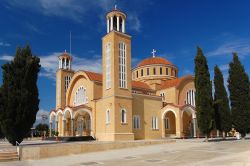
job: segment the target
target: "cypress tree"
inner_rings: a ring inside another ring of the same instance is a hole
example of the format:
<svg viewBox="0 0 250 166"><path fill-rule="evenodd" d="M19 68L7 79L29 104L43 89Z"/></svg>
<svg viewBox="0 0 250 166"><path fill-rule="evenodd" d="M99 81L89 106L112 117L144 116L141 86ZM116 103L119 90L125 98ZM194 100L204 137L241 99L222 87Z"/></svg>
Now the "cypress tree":
<svg viewBox="0 0 250 166"><path fill-rule="evenodd" d="M229 106L229 102L226 90L224 84L224 80L223 75L221 71L217 65L214 68L214 103L215 115L216 129L217 129L225 133L230 131L232 127L231 120L231 114Z"/></svg>
<svg viewBox="0 0 250 166"><path fill-rule="evenodd" d="M212 117L213 115L213 107L212 102L213 104L212 93L212 84L210 80L210 75L208 67L206 58L203 53L201 48L197 47L197 54L195 58L195 79L196 99L196 104L197 120L199 129L206 137L206 142L213 125Z"/></svg>
<svg viewBox="0 0 250 166"><path fill-rule="evenodd" d="M2 87L0 87L0 121L1 119L1 118L3 110L3 102L2 94L1 90L2 92ZM3 132L2 134L1 123L0 126L0 138L4 138Z"/></svg>
<svg viewBox="0 0 250 166"><path fill-rule="evenodd" d="M243 137L245 137L246 133L249 132L250 124L250 93L249 80L248 75L247 75L243 66L239 60L239 59L236 53L233 53L233 60L230 64L229 70L228 87L230 92L230 96L232 115L232 121L235 128L242 136Z"/></svg>
<svg viewBox="0 0 250 166"><path fill-rule="evenodd" d="M39 107L38 90L37 85L38 73L40 69L40 59L32 54L30 47L28 46L22 48L17 48L16 54L14 58L11 62L6 64L2 66L3 72L2 100L3 100L2 106L1 117L0 121L2 130L5 136L12 145L16 145L16 140L19 144L27 135L36 119L36 114L39 110L38 105Z"/></svg>

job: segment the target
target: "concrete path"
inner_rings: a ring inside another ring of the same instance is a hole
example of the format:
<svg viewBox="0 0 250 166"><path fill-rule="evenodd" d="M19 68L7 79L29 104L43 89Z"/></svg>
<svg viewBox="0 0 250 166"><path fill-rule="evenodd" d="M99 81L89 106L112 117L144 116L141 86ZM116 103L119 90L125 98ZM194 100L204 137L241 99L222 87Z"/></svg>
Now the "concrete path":
<svg viewBox="0 0 250 166"><path fill-rule="evenodd" d="M172 143L157 145L141 147L126 149L114 150L84 154L75 155L52 158L40 160L27 161L0 163L0 166L34 166L32 165L41 166L49 165L60 166L130 166L145 166L149 165L160 166L170 166L174 165L177 166L181 165L190 166L223 166L221 165L230 166L250 166L250 140L230 141L212 142L206 143L201 139L197 139L193 140L179 140L175 143Z"/></svg>

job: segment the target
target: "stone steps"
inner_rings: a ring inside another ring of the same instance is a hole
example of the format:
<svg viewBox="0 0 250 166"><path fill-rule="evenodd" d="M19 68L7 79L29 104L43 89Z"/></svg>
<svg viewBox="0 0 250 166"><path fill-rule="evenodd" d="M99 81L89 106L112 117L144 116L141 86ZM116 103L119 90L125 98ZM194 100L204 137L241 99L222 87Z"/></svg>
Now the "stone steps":
<svg viewBox="0 0 250 166"><path fill-rule="evenodd" d="M4 152L0 152L0 162L13 161L18 161L19 159L18 153L15 151L2 151Z"/></svg>

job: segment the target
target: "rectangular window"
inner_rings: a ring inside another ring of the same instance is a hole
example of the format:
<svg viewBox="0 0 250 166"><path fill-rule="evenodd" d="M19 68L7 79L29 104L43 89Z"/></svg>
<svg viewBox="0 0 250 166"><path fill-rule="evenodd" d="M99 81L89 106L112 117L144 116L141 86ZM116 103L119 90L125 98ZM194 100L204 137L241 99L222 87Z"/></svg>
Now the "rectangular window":
<svg viewBox="0 0 250 166"><path fill-rule="evenodd" d="M166 68L166 75L170 75L168 73L168 68Z"/></svg>
<svg viewBox="0 0 250 166"><path fill-rule="evenodd" d="M157 69L153 68L153 74L156 75L156 70Z"/></svg>
<svg viewBox="0 0 250 166"><path fill-rule="evenodd" d="M160 67L160 75L162 75L162 67Z"/></svg>
<svg viewBox="0 0 250 166"><path fill-rule="evenodd" d="M136 129L140 129L140 117L137 115L136 114L133 118L133 128Z"/></svg>
<svg viewBox="0 0 250 166"><path fill-rule="evenodd" d="M147 68L147 75L149 75L149 68Z"/></svg>
<svg viewBox="0 0 250 166"><path fill-rule="evenodd" d="M143 69L141 69L141 76L143 76Z"/></svg>
<svg viewBox="0 0 250 166"><path fill-rule="evenodd" d="M138 71L136 71L136 75L138 79Z"/></svg>
<svg viewBox="0 0 250 166"><path fill-rule="evenodd" d="M158 118L156 117L152 117L152 128L153 130L157 130L158 128Z"/></svg>
<svg viewBox="0 0 250 166"><path fill-rule="evenodd" d="M71 77L70 76L66 76L65 79L65 96L67 91L67 90L71 80Z"/></svg>
<svg viewBox="0 0 250 166"><path fill-rule="evenodd" d="M126 47L125 43L119 43L119 87L122 88L127 88L127 75L126 60Z"/></svg>
<svg viewBox="0 0 250 166"><path fill-rule="evenodd" d="M111 48L110 43L107 43L106 48L106 89L110 89L111 87L111 50L110 50Z"/></svg>

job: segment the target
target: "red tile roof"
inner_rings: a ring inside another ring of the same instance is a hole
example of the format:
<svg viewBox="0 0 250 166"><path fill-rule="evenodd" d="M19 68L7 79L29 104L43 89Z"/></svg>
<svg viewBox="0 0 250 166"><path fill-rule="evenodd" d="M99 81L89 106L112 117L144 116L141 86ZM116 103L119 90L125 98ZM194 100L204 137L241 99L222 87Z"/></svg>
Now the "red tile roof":
<svg viewBox="0 0 250 166"><path fill-rule="evenodd" d="M95 81L102 82L102 74L88 71L84 71L87 75L91 81ZM147 84L142 82L136 81L132 81L132 88L140 89L151 90L152 90Z"/></svg>
<svg viewBox="0 0 250 166"><path fill-rule="evenodd" d="M87 75L91 81L95 81L102 82L102 74L88 71L84 71Z"/></svg>
<svg viewBox="0 0 250 166"><path fill-rule="evenodd" d="M161 89L172 88L170 87L175 87L179 86L182 81L188 78L193 78L193 76L192 75L189 75L185 76L178 78L170 80L165 81L161 86Z"/></svg>
<svg viewBox="0 0 250 166"><path fill-rule="evenodd" d="M150 87L150 86L143 82L137 81L132 81L132 88L138 89L151 90L152 90Z"/></svg>
<svg viewBox="0 0 250 166"><path fill-rule="evenodd" d="M66 51L65 49L65 52L58 56L58 58L63 57L70 58L68 59L72 60L72 58Z"/></svg>
<svg viewBox="0 0 250 166"><path fill-rule="evenodd" d="M160 57L149 57L151 58L147 58L141 61L137 66L137 67L146 66L144 65L159 64L168 65L172 65L172 63L164 58Z"/></svg>

